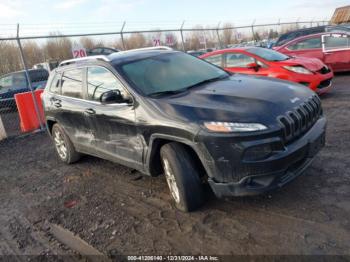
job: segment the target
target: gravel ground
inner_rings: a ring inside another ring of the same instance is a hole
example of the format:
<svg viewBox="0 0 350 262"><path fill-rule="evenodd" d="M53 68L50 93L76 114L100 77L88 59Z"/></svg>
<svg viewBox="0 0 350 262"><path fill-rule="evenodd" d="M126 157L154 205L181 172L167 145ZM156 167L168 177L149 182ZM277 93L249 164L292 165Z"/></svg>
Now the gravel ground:
<svg viewBox="0 0 350 262"><path fill-rule="evenodd" d="M44 132L19 138L14 138L0 142L0 254L76 254L69 245L62 244L50 231L50 225L54 224L70 231L96 249L106 255L163 255L167 254L188 255L208 254L217 255L242 254L254 255L259 254L272 255L309 254L316 255L333 254L350 255L350 89L349 85L350 75L343 74L336 77L332 92L322 97L324 111L328 119L327 139L326 146L320 153L305 174L283 188L258 197L239 198L222 201L210 195L206 205L198 211L191 213L178 212L171 203L166 183L163 177L154 178L148 177L128 168L103 160L87 156L77 163L69 166L59 162L49 137Z"/></svg>

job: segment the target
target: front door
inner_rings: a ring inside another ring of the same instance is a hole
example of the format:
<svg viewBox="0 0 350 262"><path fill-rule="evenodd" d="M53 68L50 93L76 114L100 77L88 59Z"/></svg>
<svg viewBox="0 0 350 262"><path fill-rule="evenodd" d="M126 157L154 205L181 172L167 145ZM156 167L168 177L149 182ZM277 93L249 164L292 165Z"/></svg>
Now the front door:
<svg viewBox="0 0 350 262"><path fill-rule="evenodd" d="M142 158L143 146L136 131L135 120L135 111L132 103L120 103L102 104L99 99L103 93L113 90L118 90L127 97L128 93L121 82L109 69L98 66L87 67L87 98L90 102L90 106L85 109L87 115L89 120L94 139L91 145L95 149L106 158L122 163L131 167L138 168L142 165Z"/></svg>
<svg viewBox="0 0 350 262"><path fill-rule="evenodd" d="M333 70L338 71L346 71L350 70L350 35L344 34L339 34L331 33L333 34L322 35L322 41L324 56L324 62L332 67Z"/></svg>
<svg viewBox="0 0 350 262"><path fill-rule="evenodd" d="M236 52L228 53L225 56L225 69L232 72L237 73L247 74L254 75L268 76L269 72L268 68L263 63L248 55ZM254 68L250 66L255 63L258 67Z"/></svg>

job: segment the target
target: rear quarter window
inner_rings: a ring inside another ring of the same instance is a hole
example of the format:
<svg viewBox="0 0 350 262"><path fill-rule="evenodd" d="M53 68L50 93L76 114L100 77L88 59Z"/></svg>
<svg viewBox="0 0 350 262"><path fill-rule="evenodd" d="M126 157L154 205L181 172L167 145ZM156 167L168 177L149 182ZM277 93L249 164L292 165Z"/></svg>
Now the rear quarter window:
<svg viewBox="0 0 350 262"><path fill-rule="evenodd" d="M63 73L61 81L61 91L62 95L63 95L75 98L82 98L83 94L83 73L82 69L71 69L73 70L68 70Z"/></svg>
<svg viewBox="0 0 350 262"><path fill-rule="evenodd" d="M62 75L60 73L56 73L53 78L51 82L50 89L49 87L50 92L57 94L60 94L61 86L61 79Z"/></svg>
<svg viewBox="0 0 350 262"><path fill-rule="evenodd" d="M288 45L288 49L293 50L304 50L321 48L322 46L321 42L321 38L319 37L315 38L313 38L302 40L289 46Z"/></svg>

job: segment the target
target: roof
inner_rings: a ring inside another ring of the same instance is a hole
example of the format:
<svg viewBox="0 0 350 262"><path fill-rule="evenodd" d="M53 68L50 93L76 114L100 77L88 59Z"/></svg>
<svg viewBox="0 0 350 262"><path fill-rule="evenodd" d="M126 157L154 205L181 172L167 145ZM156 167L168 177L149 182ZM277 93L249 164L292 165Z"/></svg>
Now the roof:
<svg viewBox="0 0 350 262"><path fill-rule="evenodd" d="M109 55L105 55L89 56L81 58L76 58L63 61L60 63L59 67L65 67L70 65L79 64L79 65L98 61L104 61L116 65L125 63L154 56L164 53L172 53L176 51L168 47L164 47L160 46L161 47L151 47L145 48L135 49L113 53Z"/></svg>
<svg viewBox="0 0 350 262"><path fill-rule="evenodd" d="M333 15L330 23L332 24L336 24L349 23L350 21L350 5L346 6L340 7L336 9Z"/></svg>
<svg viewBox="0 0 350 262"><path fill-rule="evenodd" d="M178 52L179 51L167 50L137 50L139 51L127 52L122 52L114 53L108 56L108 57L113 65L118 65L130 62L137 60L144 59L151 57L153 57L161 54Z"/></svg>

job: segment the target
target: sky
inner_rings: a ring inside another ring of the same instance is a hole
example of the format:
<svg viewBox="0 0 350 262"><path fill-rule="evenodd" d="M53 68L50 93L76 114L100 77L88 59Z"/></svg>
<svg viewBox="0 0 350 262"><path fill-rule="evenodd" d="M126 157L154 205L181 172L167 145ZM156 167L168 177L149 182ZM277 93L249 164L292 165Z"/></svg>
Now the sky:
<svg viewBox="0 0 350 262"><path fill-rule="evenodd" d="M197 24L211 24L230 22L235 25L244 25L254 23L258 24L276 22L280 19L284 21L293 21L298 20L302 21L330 19L336 7L350 4L349 0L263 0L240 1L232 0L174 0L170 1L166 0L0 0L0 36L10 34L15 24L20 23L22 29L32 32L55 27L62 31L62 26L67 32L97 30L104 31L119 30L123 21L127 21L126 29L150 29L166 27L179 27L184 19L186 25Z"/></svg>

